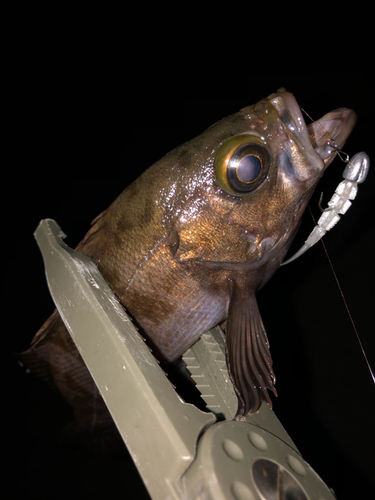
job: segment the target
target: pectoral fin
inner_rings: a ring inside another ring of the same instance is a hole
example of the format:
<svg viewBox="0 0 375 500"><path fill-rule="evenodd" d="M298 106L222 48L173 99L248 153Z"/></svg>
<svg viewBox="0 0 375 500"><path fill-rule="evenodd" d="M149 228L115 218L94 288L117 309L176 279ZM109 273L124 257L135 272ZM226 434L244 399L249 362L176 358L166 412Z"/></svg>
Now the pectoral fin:
<svg viewBox="0 0 375 500"><path fill-rule="evenodd" d="M258 410L262 400L267 402L272 409L272 403L267 389L271 389L276 396L278 395L274 386L276 379L272 367L272 359L270 354L268 338L262 321L254 293L233 283L231 294L226 332L226 354L229 373L238 399L238 406L236 419Z"/></svg>

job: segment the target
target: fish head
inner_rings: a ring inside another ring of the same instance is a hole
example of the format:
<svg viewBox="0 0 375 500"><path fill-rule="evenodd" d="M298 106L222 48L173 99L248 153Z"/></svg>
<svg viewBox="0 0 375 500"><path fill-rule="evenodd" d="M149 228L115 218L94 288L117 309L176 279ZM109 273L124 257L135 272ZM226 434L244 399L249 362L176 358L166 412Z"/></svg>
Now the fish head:
<svg viewBox="0 0 375 500"><path fill-rule="evenodd" d="M174 199L173 226L170 236L170 245L173 256L181 262L198 262L210 266L257 268L271 260L277 268L288 250L308 201L325 170L337 154L332 143L340 150L357 122L355 114L351 109L343 108L330 112L319 120L307 126L296 100L292 94L282 89L252 106L247 107L217 123L189 144L189 163L175 162L173 167L179 169L179 183L175 182L173 195L168 200Z"/></svg>

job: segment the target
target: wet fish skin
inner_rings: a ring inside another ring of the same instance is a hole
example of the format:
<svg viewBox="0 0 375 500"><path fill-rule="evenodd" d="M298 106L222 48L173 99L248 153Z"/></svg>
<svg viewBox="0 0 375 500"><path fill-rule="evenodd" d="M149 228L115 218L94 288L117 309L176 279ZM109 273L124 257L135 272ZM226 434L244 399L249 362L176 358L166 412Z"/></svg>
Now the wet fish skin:
<svg viewBox="0 0 375 500"><path fill-rule="evenodd" d="M147 170L118 197L110 207L93 221L92 227L76 249L94 261L122 303L140 327L158 357L172 363L208 329L227 319L227 359L229 370L239 401L237 418L258 409L261 399L272 405L268 390L276 391L268 340L256 302L256 293L278 269L291 244L311 194L335 154L324 147L328 136L341 148L355 124L355 114L344 107L307 128L294 97L283 89L279 92L222 120L194 139L173 150ZM248 193L229 192L218 173L217 158L230 139L243 136L264 151L266 173L260 185ZM28 353L36 356L43 351L44 366L51 374L49 355L53 345L65 344L61 351L61 360L54 356L53 380L61 385L59 371L67 369L62 359L71 356L71 347L54 335L50 327L44 327L38 332ZM66 399L74 400L63 388Z"/></svg>

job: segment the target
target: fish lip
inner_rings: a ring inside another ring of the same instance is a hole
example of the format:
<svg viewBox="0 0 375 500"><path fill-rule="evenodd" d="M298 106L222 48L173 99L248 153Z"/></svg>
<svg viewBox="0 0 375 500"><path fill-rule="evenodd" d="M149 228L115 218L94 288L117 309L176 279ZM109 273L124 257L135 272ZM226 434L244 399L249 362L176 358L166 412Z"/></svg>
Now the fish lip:
<svg viewBox="0 0 375 500"><path fill-rule="evenodd" d="M340 108L330 112L307 126L303 116L302 111L293 95L282 88L277 93L269 95L268 99L279 114L280 118L284 124L287 135L295 140L304 151L304 154L311 166L308 173L295 172L296 176L300 180L306 180L322 174L337 154L337 150L332 147L332 142L338 149L342 148L354 127L356 122L356 115L354 111L348 108ZM285 148L289 148L288 143Z"/></svg>
<svg viewBox="0 0 375 500"><path fill-rule="evenodd" d="M278 112L281 119L286 126L300 142L307 146L311 145L307 131L307 127L301 110L293 94L281 88L275 94L271 94L268 99Z"/></svg>
<svg viewBox="0 0 375 500"><path fill-rule="evenodd" d="M344 145L355 125L357 120L357 116L355 112L348 108L339 108L326 114L318 120L313 122L307 127L310 141L314 149L319 155L327 166L331 163L337 153L337 149L341 149ZM332 143L336 147L332 149Z"/></svg>

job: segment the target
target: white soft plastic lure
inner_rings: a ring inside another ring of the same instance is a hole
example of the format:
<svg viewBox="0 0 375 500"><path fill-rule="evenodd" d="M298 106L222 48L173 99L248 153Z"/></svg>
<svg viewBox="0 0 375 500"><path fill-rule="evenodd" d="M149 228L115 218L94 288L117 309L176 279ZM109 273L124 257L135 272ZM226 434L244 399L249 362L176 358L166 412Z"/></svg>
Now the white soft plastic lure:
<svg viewBox="0 0 375 500"><path fill-rule="evenodd" d="M304 244L292 257L282 263L281 265L288 264L298 258L316 243L331 229L335 226L340 219L341 215L345 214L350 207L357 194L358 188L358 184L362 183L366 178L369 170L370 162L368 155L364 152L357 153L349 161L348 157L344 160L340 154L343 152L337 151L340 157L347 165L343 173L344 181L339 183L331 199L328 203L328 207L324 209L322 214L313 230ZM329 144L332 149L337 149L330 140Z"/></svg>

